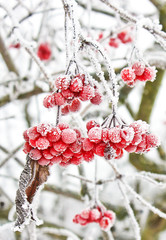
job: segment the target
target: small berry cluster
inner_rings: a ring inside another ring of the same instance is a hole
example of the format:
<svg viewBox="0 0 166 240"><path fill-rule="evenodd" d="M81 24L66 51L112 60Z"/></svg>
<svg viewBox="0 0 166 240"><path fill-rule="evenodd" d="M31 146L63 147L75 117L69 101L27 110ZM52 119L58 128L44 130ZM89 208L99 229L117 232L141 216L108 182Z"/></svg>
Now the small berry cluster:
<svg viewBox="0 0 166 240"><path fill-rule="evenodd" d="M158 138L154 135L149 133L149 126L146 122L139 120L134 122L128 126L123 125L109 128L106 127L102 128L99 124L92 120L87 123L88 138L83 140L87 142L86 143L84 148L89 149L95 154L99 156L104 157L108 160L112 158L118 159L123 156L123 149L130 153L134 152L137 153L144 153L150 151L150 149L158 146L159 142Z"/></svg>
<svg viewBox="0 0 166 240"><path fill-rule="evenodd" d="M156 71L155 67L145 67L145 64L141 62L137 62L133 64L132 67L128 67L123 69L121 72L121 77L124 82L128 85L132 87L133 86L134 86L137 81L143 81L141 82L150 81L154 82L156 75Z"/></svg>
<svg viewBox="0 0 166 240"><path fill-rule="evenodd" d="M83 210L80 214L75 215L73 222L79 224L83 226L87 225L87 224L95 222L99 224L101 229L105 231L108 231L113 225L115 221L115 214L113 211L107 210L103 207L102 206L102 210L100 207L96 207L92 209L87 209Z"/></svg>
<svg viewBox="0 0 166 240"><path fill-rule="evenodd" d="M39 45L37 52L37 54L41 61L42 59L42 61L45 60L49 60L51 56L51 49L49 44L47 43L43 43Z"/></svg>
<svg viewBox="0 0 166 240"><path fill-rule="evenodd" d="M23 150L27 155L28 153L30 158L37 161L41 165L52 165L55 163L60 163L58 164L64 167L73 164L77 165L81 164L83 160L88 162L94 159L94 153L90 151L92 149L84 149L85 139L81 137L81 132L77 129L71 129L68 124L64 123L60 123L55 127L49 124L40 124L37 126L32 127L25 131L24 131L23 135L26 142Z"/></svg>
<svg viewBox="0 0 166 240"><path fill-rule="evenodd" d="M59 106L63 106L62 110L61 110L63 115L64 115L70 112L75 112L80 110L81 106L81 101L86 101L90 100L92 104L99 105L102 101L102 97L98 90L96 86L91 86L90 84L86 84L85 81L85 75L83 74L79 74L77 75L71 79L70 76L64 75L66 76L61 76L56 79L55 84L59 92L56 92L46 96L44 99L43 104L46 108L51 108L57 105Z"/></svg>
<svg viewBox="0 0 166 240"><path fill-rule="evenodd" d="M125 30L117 34L117 37L111 38L109 40L109 46L116 48L118 48L121 43L125 44L129 43L133 41L133 39L131 35L129 30Z"/></svg>

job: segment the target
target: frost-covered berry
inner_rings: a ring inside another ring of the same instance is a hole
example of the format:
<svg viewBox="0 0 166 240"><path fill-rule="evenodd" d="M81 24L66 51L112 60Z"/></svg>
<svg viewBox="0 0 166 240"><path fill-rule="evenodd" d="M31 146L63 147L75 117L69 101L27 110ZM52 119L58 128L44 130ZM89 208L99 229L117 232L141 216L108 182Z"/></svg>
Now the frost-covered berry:
<svg viewBox="0 0 166 240"><path fill-rule="evenodd" d="M82 142L78 140L76 141L72 144L71 144L69 148L70 148L70 150L74 153L79 153L81 151L82 147Z"/></svg>
<svg viewBox="0 0 166 240"><path fill-rule="evenodd" d="M123 81L127 82L127 84L133 84L136 77L136 76L134 71L135 70L130 67L126 68L124 68L121 72L121 77Z"/></svg>
<svg viewBox="0 0 166 240"><path fill-rule="evenodd" d="M84 160L88 162L92 161L94 158L94 153L91 151L87 151L86 153L86 150L83 154Z"/></svg>
<svg viewBox="0 0 166 240"><path fill-rule="evenodd" d="M94 88L93 88L89 85L85 85L80 93L79 97L81 101L86 101L91 99L94 95Z"/></svg>
<svg viewBox="0 0 166 240"><path fill-rule="evenodd" d="M47 95L43 100L43 106L46 108L51 108L55 106L56 105L54 97L54 95L50 94L51 95Z"/></svg>
<svg viewBox="0 0 166 240"><path fill-rule="evenodd" d="M97 154L99 156L104 157L106 145L107 144L102 142L100 143L95 146L95 154Z"/></svg>
<svg viewBox="0 0 166 240"><path fill-rule="evenodd" d="M108 136L111 142L114 143L119 143L121 140L121 129L117 127L116 127L109 129L108 134Z"/></svg>
<svg viewBox="0 0 166 240"><path fill-rule="evenodd" d="M42 151L42 153L44 157L44 158L48 159L52 159L53 157L53 156L48 149L46 149Z"/></svg>
<svg viewBox="0 0 166 240"><path fill-rule="evenodd" d="M47 43L43 43L39 45L37 52L37 54L41 61L42 60L49 60L51 56L51 49L49 44Z"/></svg>
<svg viewBox="0 0 166 240"><path fill-rule="evenodd" d="M69 124L65 123L59 123L57 126L61 131L65 129L69 128Z"/></svg>
<svg viewBox="0 0 166 240"><path fill-rule="evenodd" d="M137 79L141 81L152 81L153 82L155 80L156 76L156 71L155 67L145 67L143 74L141 76L137 76Z"/></svg>
<svg viewBox="0 0 166 240"><path fill-rule="evenodd" d="M27 131L26 129L23 133L24 140L27 142L29 141L29 137L27 133Z"/></svg>
<svg viewBox="0 0 166 240"><path fill-rule="evenodd" d="M145 68L145 64L142 62L137 62L133 64L132 67L132 68L137 76L141 76L144 72Z"/></svg>
<svg viewBox="0 0 166 240"><path fill-rule="evenodd" d="M94 143L92 142L87 138L86 137L83 141L83 150L85 151L89 151L93 149L94 147Z"/></svg>
<svg viewBox="0 0 166 240"><path fill-rule="evenodd" d="M61 131L59 127L55 127L57 128L53 127L51 130L51 131L48 132L47 137L49 141L54 142L58 141L61 137Z"/></svg>
<svg viewBox="0 0 166 240"><path fill-rule="evenodd" d="M96 143L100 142L102 135L102 129L99 127L94 127L90 129L88 133L88 136L90 140L91 141Z"/></svg>
<svg viewBox="0 0 166 240"><path fill-rule="evenodd" d="M109 141L108 130L109 132L108 128L104 128L103 130L102 128L102 141L106 143L110 142Z"/></svg>
<svg viewBox="0 0 166 240"><path fill-rule="evenodd" d="M61 137L63 142L67 144L71 144L75 142L77 138L76 136L76 132L74 130L70 129L64 129L62 132L62 133Z"/></svg>
<svg viewBox="0 0 166 240"><path fill-rule="evenodd" d="M47 166L50 162L50 160L46 159L43 157L38 160L38 164L42 166Z"/></svg>
<svg viewBox="0 0 166 240"><path fill-rule="evenodd" d="M69 105L67 105L63 107L62 106L61 111L62 115L65 115L69 113L70 112L69 109Z"/></svg>
<svg viewBox="0 0 166 240"><path fill-rule="evenodd" d="M64 97L61 92L57 92L59 93L54 93L54 97L56 105L60 106L64 105L66 101Z"/></svg>
<svg viewBox="0 0 166 240"><path fill-rule="evenodd" d="M33 140L37 139L40 135L37 130L37 127L35 126L36 127L32 127L28 129L27 134L29 138Z"/></svg>
<svg viewBox="0 0 166 240"><path fill-rule="evenodd" d="M48 148L50 144L50 143L46 137L42 137L38 138L38 140L36 142L36 146L39 150L43 150Z"/></svg>
<svg viewBox="0 0 166 240"><path fill-rule="evenodd" d="M96 90L95 89L94 97L90 99L91 103L95 105L99 105L102 101L102 95Z"/></svg>
<svg viewBox="0 0 166 240"><path fill-rule="evenodd" d="M108 231L112 225L111 221L108 217L104 217L100 220L99 224L101 229L105 231Z"/></svg>
<svg viewBox="0 0 166 240"><path fill-rule="evenodd" d="M159 141L158 137L153 134L149 134L149 136L148 134L146 138L147 144L147 146L148 148L157 147L160 145L160 141Z"/></svg>
<svg viewBox="0 0 166 240"><path fill-rule="evenodd" d="M58 141L54 143L53 144L54 149L58 152L63 152L67 149L68 145L61 140Z"/></svg>
<svg viewBox="0 0 166 240"><path fill-rule="evenodd" d="M86 127L88 131L92 128L95 127L100 127L100 125L94 120L89 120L91 121L87 122Z"/></svg>
<svg viewBox="0 0 166 240"><path fill-rule="evenodd" d="M138 121L134 121L134 122L130 124L130 128L131 126L133 128L135 133L139 133L144 134L148 132L149 132L149 124L148 124L144 121L140 120L136 120Z"/></svg>
<svg viewBox="0 0 166 240"><path fill-rule="evenodd" d="M42 156L41 151L37 149L32 149L29 153L29 157L34 160L39 160Z"/></svg>
<svg viewBox="0 0 166 240"><path fill-rule="evenodd" d="M69 111L74 112L75 112L79 111L81 107L81 103L79 99L74 99L70 105L68 106L69 110Z"/></svg>
<svg viewBox="0 0 166 240"><path fill-rule="evenodd" d="M62 76L58 76L60 77L56 78L55 83L56 88L57 86L57 89L61 90L65 90L69 88L70 84L70 77L66 75Z"/></svg>
<svg viewBox="0 0 166 240"><path fill-rule="evenodd" d="M72 100L74 97L74 93L69 89L65 90L64 90L61 92L64 98L70 100Z"/></svg>
<svg viewBox="0 0 166 240"><path fill-rule="evenodd" d="M46 136L47 134L48 133L49 133L52 128L50 124L48 124L42 123L38 125L37 128L37 132L41 134L42 136Z"/></svg>
<svg viewBox="0 0 166 240"><path fill-rule="evenodd" d="M122 128L120 132L121 133L121 137L127 142L131 142L133 140L134 136L134 132L133 128L129 127L124 127L126 128Z"/></svg>
<svg viewBox="0 0 166 240"><path fill-rule="evenodd" d="M90 209L86 209L82 211L80 215L82 218L87 219L89 218L90 214Z"/></svg>
<svg viewBox="0 0 166 240"><path fill-rule="evenodd" d="M28 142L25 142L23 149L24 153L27 154L31 151L32 147Z"/></svg>
<svg viewBox="0 0 166 240"><path fill-rule="evenodd" d="M101 215L101 212L97 209L92 209L90 212L90 217L91 221L95 221L99 219L100 219Z"/></svg>
<svg viewBox="0 0 166 240"><path fill-rule="evenodd" d="M75 78L71 80L70 86L70 90L73 92L78 92L82 91L83 87L83 85L82 81L79 76L76 76Z"/></svg>
<svg viewBox="0 0 166 240"><path fill-rule="evenodd" d="M118 40L119 38L121 42L125 44L128 43L129 43L133 41L133 39L129 31L130 30L125 30L117 34Z"/></svg>
<svg viewBox="0 0 166 240"><path fill-rule="evenodd" d="M118 48L120 44L120 42L118 38L110 38L109 43L108 42L109 46L116 48Z"/></svg>

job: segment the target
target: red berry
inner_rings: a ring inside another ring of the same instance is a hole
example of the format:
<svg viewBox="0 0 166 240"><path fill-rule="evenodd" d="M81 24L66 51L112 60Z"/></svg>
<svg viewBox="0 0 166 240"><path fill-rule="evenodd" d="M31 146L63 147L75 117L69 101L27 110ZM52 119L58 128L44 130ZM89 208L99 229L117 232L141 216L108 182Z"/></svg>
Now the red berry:
<svg viewBox="0 0 166 240"><path fill-rule="evenodd" d="M89 120L91 121L87 122L86 127L88 131L92 128L95 127L100 127L100 125L94 120Z"/></svg>
<svg viewBox="0 0 166 240"><path fill-rule="evenodd" d="M138 121L134 121L134 122L130 124L130 128L131 126L133 128L135 133L144 134L148 132L149 132L149 126L145 121L139 120Z"/></svg>
<svg viewBox="0 0 166 240"><path fill-rule="evenodd" d="M54 142L58 141L61 137L61 131L59 127L54 128L56 127L52 128L51 131L49 131L47 137L49 141Z"/></svg>
<svg viewBox="0 0 166 240"><path fill-rule="evenodd" d="M103 37L103 33L100 33L98 36L97 41L100 41Z"/></svg>
<svg viewBox="0 0 166 240"><path fill-rule="evenodd" d="M50 149L50 153L54 156L58 156L62 153L57 152L52 146Z"/></svg>
<svg viewBox="0 0 166 240"><path fill-rule="evenodd" d="M58 141L54 143L53 144L54 149L58 152L64 152L67 148L67 144L65 143L61 140Z"/></svg>
<svg viewBox="0 0 166 240"><path fill-rule="evenodd" d="M74 99L71 104L72 105L68 105L70 106L68 107L71 112L75 112L79 111L81 107L81 103L79 99Z"/></svg>
<svg viewBox="0 0 166 240"><path fill-rule="evenodd" d="M38 164L42 166L48 165L50 162L50 160L46 159L43 157L38 160Z"/></svg>
<svg viewBox="0 0 166 240"><path fill-rule="evenodd" d="M62 141L67 144L70 144L75 142L77 137L76 136L76 132L74 130L70 129L65 129L62 131L62 135L61 138L62 136Z"/></svg>
<svg viewBox="0 0 166 240"><path fill-rule="evenodd" d="M77 138L80 138L81 137L81 133L80 130L76 129L73 129L76 133Z"/></svg>
<svg viewBox="0 0 166 240"><path fill-rule="evenodd" d="M54 93L54 97L56 105L60 106L64 105L66 101L64 97L61 92L57 92L59 93Z"/></svg>
<svg viewBox="0 0 166 240"><path fill-rule="evenodd" d="M133 64L132 67L132 68L137 76L141 76L144 72L145 68L145 64L142 62L137 62Z"/></svg>
<svg viewBox="0 0 166 240"><path fill-rule="evenodd" d="M37 51L37 54L41 61L42 60L49 60L51 56L51 49L48 43L42 43L44 44L40 44Z"/></svg>
<svg viewBox="0 0 166 240"><path fill-rule="evenodd" d="M23 150L25 154L27 154L31 151L32 147L28 142L25 142Z"/></svg>
<svg viewBox="0 0 166 240"><path fill-rule="evenodd" d="M110 129L109 128L108 135L108 136L111 142L115 143L119 143L121 140L121 136L120 132L121 134L121 129L117 127L115 127Z"/></svg>
<svg viewBox="0 0 166 240"><path fill-rule="evenodd" d="M55 102L54 95L50 94L51 95L47 95L44 99L43 102L43 106L46 108L51 108L55 106L57 104Z"/></svg>
<svg viewBox="0 0 166 240"><path fill-rule="evenodd" d="M125 30L117 34L117 36L121 41L121 42L125 44L126 43L132 42L133 40L133 39L129 31Z"/></svg>
<svg viewBox="0 0 166 240"><path fill-rule="evenodd" d="M83 155L85 161L89 162L93 160L94 158L94 153L91 151L87 152L84 152Z"/></svg>
<svg viewBox="0 0 166 240"><path fill-rule="evenodd" d="M89 85L85 85L80 93L79 97L81 101L86 101L91 99L92 97L93 99L94 93L94 89Z"/></svg>
<svg viewBox="0 0 166 240"><path fill-rule="evenodd" d="M90 129L88 133L88 136L90 140L91 141L96 143L100 142L102 135L102 129L99 127L94 127Z"/></svg>
<svg viewBox="0 0 166 240"><path fill-rule="evenodd" d="M91 103L95 105L99 105L102 101L102 95L96 90L95 89L95 93L93 98L89 100L91 101Z"/></svg>
<svg viewBox="0 0 166 240"><path fill-rule="evenodd" d="M46 136L48 132L49 133L51 131L52 127L50 124L46 124L42 123L43 124L39 124L37 127L37 132L41 134L42 136Z"/></svg>
<svg viewBox="0 0 166 240"><path fill-rule="evenodd" d="M80 215L82 218L87 219L89 218L90 214L90 210L88 209L86 209L82 211Z"/></svg>
<svg viewBox="0 0 166 240"><path fill-rule="evenodd" d="M69 105L64 106L62 109L61 107L61 111L62 115L65 115L69 113Z"/></svg>
<svg viewBox="0 0 166 240"><path fill-rule="evenodd" d="M50 143L46 137L40 137L36 142L36 146L39 150L43 150L48 148L50 145Z"/></svg>
<svg viewBox="0 0 166 240"><path fill-rule="evenodd" d="M126 128L122 128L120 134L121 132L121 137L127 142L131 142L133 140L134 136L134 132L133 128L129 127L124 127Z"/></svg>
<svg viewBox="0 0 166 240"><path fill-rule="evenodd" d="M69 148L73 153L77 153L80 152L80 151L82 147L82 142L77 140L78 141L76 141L72 144L71 144Z"/></svg>
<svg viewBox="0 0 166 240"><path fill-rule="evenodd" d="M29 142L30 145L34 148L36 148L36 142L37 140L30 139Z"/></svg>
<svg viewBox="0 0 166 240"><path fill-rule="evenodd" d="M52 164L56 163L60 163L62 160L62 156L55 156L51 159L50 158L51 163L54 163Z"/></svg>
<svg viewBox="0 0 166 240"><path fill-rule="evenodd" d="M138 134L135 134L133 139L132 142L133 145L138 145L142 140L142 136L141 135L137 133Z"/></svg>
<svg viewBox="0 0 166 240"><path fill-rule="evenodd" d="M131 144L129 145L124 149L128 152L131 153L136 151L137 147L138 146L134 145Z"/></svg>
<svg viewBox="0 0 166 240"><path fill-rule="evenodd" d="M155 80L156 76L156 71L155 67L145 67L143 74L141 76L137 76L137 79L141 81L152 81L153 82Z"/></svg>
<svg viewBox="0 0 166 240"><path fill-rule="evenodd" d="M82 81L78 75L76 78L75 76L75 78L71 80L70 86L70 90L73 92L78 92L82 91L83 87L83 85Z"/></svg>
<svg viewBox="0 0 166 240"><path fill-rule="evenodd" d="M104 142L97 144L95 148L95 154L97 154L99 156L104 157L105 153L106 143L102 143Z"/></svg>
<svg viewBox="0 0 166 240"><path fill-rule="evenodd" d="M69 128L69 124L65 123L59 123L57 126L57 128L58 126L61 131L65 129L68 129Z"/></svg>
<svg viewBox="0 0 166 240"><path fill-rule="evenodd" d="M102 230L107 231L109 230L112 225L111 221L108 217L104 217L100 220L99 224Z"/></svg>
<svg viewBox="0 0 166 240"><path fill-rule="evenodd" d="M21 46L21 44L19 43L15 43L17 44L11 44L10 47L11 48L19 49Z"/></svg>
<svg viewBox="0 0 166 240"><path fill-rule="evenodd" d="M42 153L44 157L44 158L48 159L52 159L53 157L53 156L48 149L46 149L42 151Z"/></svg>
<svg viewBox="0 0 166 240"><path fill-rule="evenodd" d="M126 68L124 68L121 72L121 77L123 81L127 82L127 84L134 84L134 83L136 76L134 71L135 70L130 67Z"/></svg>
<svg viewBox="0 0 166 240"><path fill-rule="evenodd" d="M71 164L78 165L82 163L83 159L82 158L72 157L71 161L70 159L71 163Z"/></svg>
<svg viewBox="0 0 166 240"><path fill-rule="evenodd" d="M109 46L116 48L118 48L120 44L120 42L118 38L110 38L109 43L108 42Z"/></svg>
<svg viewBox="0 0 166 240"><path fill-rule="evenodd" d="M27 142L29 141L28 133L27 132L29 131L25 130L23 133L24 140Z"/></svg>
<svg viewBox="0 0 166 240"><path fill-rule="evenodd" d="M65 90L61 90L63 91L61 92L64 98L68 100L72 100L74 97L74 93L69 89Z"/></svg>
<svg viewBox="0 0 166 240"><path fill-rule="evenodd" d="M146 139L147 143L147 147L149 148L158 147L160 144L158 137L154 136L156 135L150 134L148 135L147 135Z"/></svg>
<svg viewBox="0 0 166 240"><path fill-rule="evenodd" d="M42 156L41 152L37 149L32 149L29 153L30 158L34 160L39 160Z"/></svg>
<svg viewBox="0 0 166 240"><path fill-rule="evenodd" d="M63 156L67 158L69 158L73 157L74 154L69 148L67 149L63 152Z"/></svg>
<svg viewBox="0 0 166 240"><path fill-rule="evenodd" d="M102 129L102 141L106 143L110 142L109 141L109 137L108 134L109 130L107 128L103 128L105 129Z"/></svg>
<svg viewBox="0 0 166 240"><path fill-rule="evenodd" d="M95 144L92 142L87 138L86 137L83 141L83 150L85 151L89 151L93 149Z"/></svg>
<svg viewBox="0 0 166 240"><path fill-rule="evenodd" d="M27 134L29 138L33 140L37 139L40 135L37 131L37 127L35 126L36 127L32 127L27 130Z"/></svg>
<svg viewBox="0 0 166 240"><path fill-rule="evenodd" d="M95 221L99 219L100 219L101 215L101 212L97 209L92 209L90 212L90 219L91 221Z"/></svg>

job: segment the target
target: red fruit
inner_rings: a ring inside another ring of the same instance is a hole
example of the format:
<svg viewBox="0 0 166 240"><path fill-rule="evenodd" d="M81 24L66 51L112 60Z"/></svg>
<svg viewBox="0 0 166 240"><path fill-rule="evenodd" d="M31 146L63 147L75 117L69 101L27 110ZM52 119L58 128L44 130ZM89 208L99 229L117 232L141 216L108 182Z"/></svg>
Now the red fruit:
<svg viewBox="0 0 166 240"><path fill-rule="evenodd" d="M80 93L79 97L81 101L86 101L91 99L92 97L93 99L94 93L94 88L93 88L89 85L85 85Z"/></svg>
<svg viewBox="0 0 166 240"><path fill-rule="evenodd" d="M57 128L58 126L61 131L65 129L68 129L69 128L69 124L65 123L59 123L57 126Z"/></svg>
<svg viewBox="0 0 166 240"><path fill-rule="evenodd" d="M40 135L37 131L37 127L35 126L36 127L32 127L27 130L27 134L29 138L33 140L37 139Z"/></svg>
<svg viewBox="0 0 166 240"><path fill-rule="evenodd" d="M81 132L77 129L73 129L76 133L77 138L80 138L81 136Z"/></svg>
<svg viewBox="0 0 166 240"><path fill-rule="evenodd" d="M31 145L27 142L25 142L23 149L24 153L27 154L31 151L32 147L33 146L29 146Z"/></svg>
<svg viewBox="0 0 166 240"><path fill-rule="evenodd" d="M113 146L106 146L104 150L104 158L107 160L109 160L115 157L116 155L116 149L115 151L116 148L111 147Z"/></svg>
<svg viewBox="0 0 166 240"><path fill-rule="evenodd" d="M120 159L123 155L123 149L117 149L116 151L116 155L115 159Z"/></svg>
<svg viewBox="0 0 166 240"><path fill-rule="evenodd" d="M137 76L137 79L141 81L152 81L153 82L155 80L156 76L156 71L155 67L145 67L143 74L141 76Z"/></svg>
<svg viewBox="0 0 166 240"><path fill-rule="evenodd" d="M93 221L99 220L101 216L101 212L97 209L92 209L90 212L90 220Z"/></svg>
<svg viewBox="0 0 166 240"><path fill-rule="evenodd" d="M64 98L68 100L72 100L74 97L74 93L69 89L65 90L61 90L63 91L61 92Z"/></svg>
<svg viewBox="0 0 166 240"><path fill-rule="evenodd" d="M50 149L50 153L54 156L58 156L62 153L57 152L52 146Z"/></svg>
<svg viewBox="0 0 166 240"><path fill-rule="evenodd" d="M46 137L40 137L36 142L36 146L39 150L43 150L48 148L50 145L50 143Z"/></svg>
<svg viewBox="0 0 166 240"><path fill-rule="evenodd" d="M120 132L121 133L121 137L127 142L131 142L133 140L134 136L134 132L133 128L129 127L124 127L126 128L122 128Z"/></svg>
<svg viewBox="0 0 166 240"><path fill-rule="evenodd" d="M131 144L129 145L124 149L128 152L131 153L136 151L137 147L138 146L134 145Z"/></svg>
<svg viewBox="0 0 166 240"><path fill-rule="evenodd" d="M74 130L70 129L64 129L62 132L62 133L61 137L63 142L67 144L71 144L75 142L77 138L76 136L76 132Z"/></svg>
<svg viewBox="0 0 166 240"><path fill-rule="evenodd" d="M66 158L70 158L73 157L73 153L74 154L69 148L64 151L66 152L63 152L63 156Z"/></svg>
<svg viewBox="0 0 166 240"><path fill-rule="evenodd" d="M145 68L145 64L142 62L137 62L133 64L132 67L132 68L137 76L141 76L144 72Z"/></svg>
<svg viewBox="0 0 166 240"><path fill-rule="evenodd" d="M87 220L83 218L78 214L77 214L73 220L74 223L79 223L79 224L84 226L85 225L87 224Z"/></svg>
<svg viewBox="0 0 166 240"><path fill-rule="evenodd" d="M121 42L125 44L126 43L132 42L133 40L133 38L131 36L129 31L125 30L117 34L117 36L121 41Z"/></svg>
<svg viewBox="0 0 166 240"><path fill-rule="evenodd" d="M42 151L42 153L44 157L44 158L48 159L52 159L53 157L53 156L48 149L46 149Z"/></svg>
<svg viewBox="0 0 166 240"><path fill-rule="evenodd" d="M88 209L86 209L82 211L80 215L82 218L87 219L89 218L90 214L90 210Z"/></svg>
<svg viewBox="0 0 166 240"><path fill-rule="evenodd" d="M109 210L108 210L104 212L104 216L107 217L113 222L115 221L115 213L113 211Z"/></svg>
<svg viewBox="0 0 166 240"><path fill-rule="evenodd" d="M83 152L83 156L85 161L89 162L93 160L94 158L94 153L91 151L87 152Z"/></svg>
<svg viewBox="0 0 166 240"><path fill-rule="evenodd" d="M32 147L36 148L36 142L37 140L30 139L29 142L29 143Z"/></svg>
<svg viewBox="0 0 166 240"><path fill-rule="evenodd" d="M83 158L72 157L71 161L70 159L71 164L78 165L82 163L83 159Z"/></svg>
<svg viewBox="0 0 166 240"><path fill-rule="evenodd" d="M62 161L60 162L67 163L70 161L71 157L69 158L65 158L67 157L62 156Z"/></svg>
<svg viewBox="0 0 166 240"><path fill-rule="evenodd" d="M57 92L59 93L54 93L54 97L56 105L60 106L64 105L66 101L64 97L61 92ZM66 89L66 91L67 91L67 90Z"/></svg>
<svg viewBox="0 0 166 240"><path fill-rule="evenodd" d="M108 42L109 46L116 48L118 48L120 44L120 42L118 38L110 38L109 43Z"/></svg>
<svg viewBox="0 0 166 240"><path fill-rule="evenodd" d="M69 113L69 105L64 106L62 109L61 107L61 111L62 115L65 115Z"/></svg>
<svg viewBox="0 0 166 240"><path fill-rule="evenodd" d="M54 95L50 94L51 95L47 95L44 99L43 102L43 106L46 108L51 108L55 106L57 104L55 102Z"/></svg>
<svg viewBox="0 0 166 240"><path fill-rule="evenodd" d="M83 87L83 85L82 81L78 75L76 78L75 76L75 78L71 80L70 86L70 90L73 92L78 92L82 91Z"/></svg>
<svg viewBox="0 0 166 240"><path fill-rule="evenodd" d="M81 103L79 99L74 99L71 104L72 105L68 105L70 106L68 107L71 112L75 112L79 111L81 107Z"/></svg>
<svg viewBox="0 0 166 240"><path fill-rule="evenodd" d="M52 127L50 124L46 124L42 123L43 124L39 124L37 127L37 132L41 134L42 136L46 136L48 132L49 133L51 131Z"/></svg>
<svg viewBox="0 0 166 240"><path fill-rule="evenodd" d="M79 153L82 148L82 142L77 140L78 141L76 141L72 144L69 146L69 149L74 153Z"/></svg>
<svg viewBox="0 0 166 240"><path fill-rule="evenodd" d="M110 142L109 141L108 132L109 130L106 128L105 128L103 129L102 130L102 141L106 143Z"/></svg>
<svg viewBox="0 0 166 240"><path fill-rule="evenodd" d="M87 122L86 127L88 131L92 128L95 127L100 127L100 125L94 120L89 120L91 121Z"/></svg>
<svg viewBox="0 0 166 240"><path fill-rule="evenodd" d="M42 60L49 60L51 56L51 49L48 43L42 43L44 44L40 44L37 51L37 54L41 61Z"/></svg>
<svg viewBox="0 0 166 240"><path fill-rule="evenodd" d="M91 100L90 98L91 103L95 105L99 105L102 101L102 96L96 89L95 91L94 96Z"/></svg>
<svg viewBox="0 0 166 240"><path fill-rule="evenodd" d="M138 145L142 140L142 136L139 134L135 134L133 140L132 141L132 145Z"/></svg>
<svg viewBox="0 0 166 240"><path fill-rule="evenodd" d="M148 134L146 138L147 144L147 148L149 148L158 147L160 144L158 137L154 136L156 135L150 134L149 135Z"/></svg>
<svg viewBox="0 0 166 240"><path fill-rule="evenodd" d="M66 167L70 165L71 164L70 161L69 162L65 162L67 163L63 162L62 162L58 164L62 167Z"/></svg>
<svg viewBox="0 0 166 240"><path fill-rule="evenodd" d="M29 153L30 158L34 160L39 160L42 156L41 152L37 149L32 149Z"/></svg>
<svg viewBox="0 0 166 240"><path fill-rule="evenodd" d="M108 217L104 217L100 220L99 224L102 230L107 231L109 230L112 225L111 221Z"/></svg>
<svg viewBox="0 0 166 240"><path fill-rule="evenodd" d="M50 162L50 160L46 159L43 157L38 160L38 164L42 166L48 165Z"/></svg>
<svg viewBox="0 0 166 240"><path fill-rule="evenodd" d="M106 143L102 143L104 142L97 144L95 148L95 154L97 154L99 156L104 157L105 151L104 151L106 147Z"/></svg>
<svg viewBox="0 0 166 240"><path fill-rule="evenodd" d="M149 126L145 121L139 120L138 121L134 121L134 122L130 124L130 128L131 126L133 128L135 133L144 134L148 132L149 132Z"/></svg>
<svg viewBox="0 0 166 240"><path fill-rule="evenodd" d="M134 83L136 76L134 71L135 70L130 67L126 68L124 68L121 72L121 77L123 81L127 82L127 84L134 84Z"/></svg>
<svg viewBox="0 0 166 240"><path fill-rule="evenodd" d="M51 129L52 130L48 132L47 137L49 141L54 142L58 141L61 137L61 131L59 127L56 127L55 129L55 127Z"/></svg>
<svg viewBox="0 0 166 240"><path fill-rule="evenodd" d="M62 160L62 156L54 156L50 161L52 161L50 162L54 164L55 163L60 163Z"/></svg>
<svg viewBox="0 0 166 240"><path fill-rule="evenodd" d="M29 141L29 137L28 136L27 131L26 129L23 133L24 140L27 142Z"/></svg>
<svg viewBox="0 0 166 240"><path fill-rule="evenodd" d="M96 143L100 142L102 135L102 129L99 127L94 127L90 129L88 133L88 136L90 140L91 141Z"/></svg>
<svg viewBox="0 0 166 240"><path fill-rule="evenodd" d="M58 152L63 152L67 149L68 145L61 140L58 141L54 143L53 144L54 149Z"/></svg>
<svg viewBox="0 0 166 240"><path fill-rule="evenodd" d="M92 142L87 138L86 137L83 141L83 150L85 151L89 151L93 149L95 145L93 142Z"/></svg>
<svg viewBox="0 0 166 240"><path fill-rule="evenodd" d="M111 142L115 143L119 143L121 140L121 129L117 127L116 127L109 129L108 134L108 136Z"/></svg>

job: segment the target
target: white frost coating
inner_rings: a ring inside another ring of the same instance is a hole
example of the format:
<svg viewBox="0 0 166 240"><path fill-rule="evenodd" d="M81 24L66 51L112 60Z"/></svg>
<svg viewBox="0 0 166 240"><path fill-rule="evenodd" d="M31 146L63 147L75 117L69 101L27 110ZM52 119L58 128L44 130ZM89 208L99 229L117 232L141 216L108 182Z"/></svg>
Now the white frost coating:
<svg viewBox="0 0 166 240"><path fill-rule="evenodd" d="M162 218L166 219L166 214L161 211L157 208L153 206L148 202L144 199L131 188L123 179L122 181L128 191L138 200L144 205L149 208L152 212L156 214Z"/></svg>
<svg viewBox="0 0 166 240"><path fill-rule="evenodd" d="M38 234L42 234L41 235L46 233L51 234L55 234L61 236L65 236L70 237L74 240L80 240L80 238L78 238L75 234L68 230L64 229L59 229L46 227L44 228L40 228L42 229L38 230Z"/></svg>
<svg viewBox="0 0 166 240"><path fill-rule="evenodd" d="M136 220L135 215L134 217L134 213L130 205L130 202L127 196L126 191L123 184L121 180L116 181L118 182L118 185L124 199L124 201L125 207L131 219L131 220L135 234L135 239L137 240L141 240L140 229L140 228L137 221Z"/></svg>

